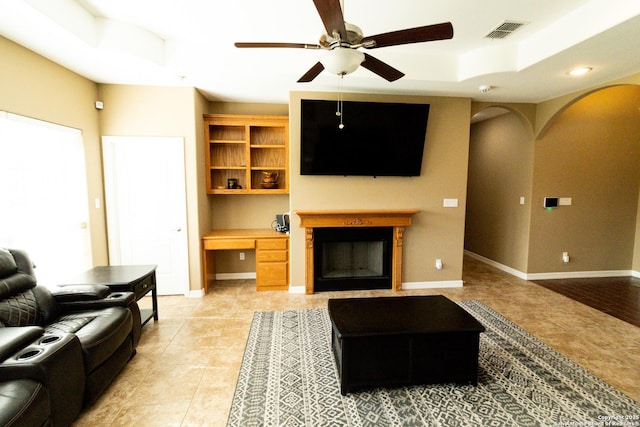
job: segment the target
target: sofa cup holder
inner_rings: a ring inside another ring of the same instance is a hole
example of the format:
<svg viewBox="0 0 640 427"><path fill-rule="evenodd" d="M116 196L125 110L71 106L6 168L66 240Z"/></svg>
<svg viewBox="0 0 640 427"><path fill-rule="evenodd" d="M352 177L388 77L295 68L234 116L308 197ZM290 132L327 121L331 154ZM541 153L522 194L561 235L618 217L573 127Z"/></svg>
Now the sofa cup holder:
<svg viewBox="0 0 640 427"><path fill-rule="evenodd" d="M107 298L112 299L117 299L122 297L124 295L121 293L116 293L112 294Z"/></svg>
<svg viewBox="0 0 640 427"><path fill-rule="evenodd" d="M47 345L52 344L61 340L62 338L61 336L57 335L48 335L39 340L39 344L43 345Z"/></svg>
<svg viewBox="0 0 640 427"><path fill-rule="evenodd" d="M23 360L27 360L37 356L43 352L44 350L40 348L36 349L30 349L21 354L17 357L17 359L23 361Z"/></svg>

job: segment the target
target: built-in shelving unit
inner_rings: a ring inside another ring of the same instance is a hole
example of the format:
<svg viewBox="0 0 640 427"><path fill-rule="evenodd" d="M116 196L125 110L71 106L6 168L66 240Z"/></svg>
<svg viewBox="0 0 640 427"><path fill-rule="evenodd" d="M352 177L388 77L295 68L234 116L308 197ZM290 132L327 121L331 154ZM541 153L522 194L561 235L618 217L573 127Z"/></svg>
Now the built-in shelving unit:
<svg viewBox="0 0 640 427"><path fill-rule="evenodd" d="M288 116L227 115L223 114L204 114L206 149L207 190L208 194L289 194L289 170L288 166L289 148ZM266 173L275 177L275 183L264 183ZM236 188L229 184L235 181Z"/></svg>

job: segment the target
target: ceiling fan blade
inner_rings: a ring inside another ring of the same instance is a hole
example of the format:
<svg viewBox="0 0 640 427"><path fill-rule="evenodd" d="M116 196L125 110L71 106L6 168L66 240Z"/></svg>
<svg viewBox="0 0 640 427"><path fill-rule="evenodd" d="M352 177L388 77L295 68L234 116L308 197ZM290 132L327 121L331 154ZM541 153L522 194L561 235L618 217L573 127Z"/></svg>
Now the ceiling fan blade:
<svg viewBox="0 0 640 427"><path fill-rule="evenodd" d="M364 37L362 41L364 47L371 48L377 48L398 45L450 39L453 37L453 25L449 22L402 30ZM367 42L372 42L376 42L370 46L367 46Z"/></svg>
<svg viewBox="0 0 640 427"><path fill-rule="evenodd" d="M318 76L324 69L324 67L321 62L317 62L314 66L305 73L297 82L300 83L310 82Z"/></svg>
<svg viewBox="0 0 640 427"><path fill-rule="evenodd" d="M346 40L347 33L346 30L342 10L340 4L340 0L314 0L314 3L327 32L328 35L333 37L336 32L339 33L339 38L342 40Z"/></svg>
<svg viewBox="0 0 640 427"><path fill-rule="evenodd" d="M405 75L405 74L385 63L365 53L365 60L360 64L365 68L382 77L388 81L392 82L399 79Z"/></svg>
<svg viewBox="0 0 640 427"><path fill-rule="evenodd" d="M260 42L234 42L235 47L240 48L292 48L315 49L321 49L321 46L316 44L292 43L282 43Z"/></svg>

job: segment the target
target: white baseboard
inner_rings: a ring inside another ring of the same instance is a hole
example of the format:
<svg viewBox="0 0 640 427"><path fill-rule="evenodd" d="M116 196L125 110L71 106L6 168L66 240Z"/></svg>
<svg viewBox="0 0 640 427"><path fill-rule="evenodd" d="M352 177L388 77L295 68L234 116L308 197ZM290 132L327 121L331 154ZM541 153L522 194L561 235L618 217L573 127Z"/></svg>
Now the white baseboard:
<svg viewBox="0 0 640 427"><path fill-rule="evenodd" d="M475 253L465 250L464 251L465 255L478 260L496 268L500 270L522 279L527 279L527 274L519 271L503 264L497 262L485 257Z"/></svg>
<svg viewBox="0 0 640 427"><path fill-rule="evenodd" d="M632 276L636 278L640 278L640 271L634 271L636 270L632 271Z"/></svg>
<svg viewBox="0 0 640 427"><path fill-rule="evenodd" d="M190 290L185 296L188 298L200 298L204 297L205 293L204 294L204 289L199 289L201 290Z"/></svg>
<svg viewBox="0 0 640 427"><path fill-rule="evenodd" d="M254 272L245 272L243 273L220 273L215 275L215 280L230 280L251 279L256 279L256 273Z"/></svg>
<svg viewBox="0 0 640 427"><path fill-rule="evenodd" d="M535 273L527 274L527 280L540 280L559 279L582 278L620 277L624 277L632 275L630 270L608 270L606 271L583 271L561 272Z"/></svg>
<svg viewBox="0 0 640 427"><path fill-rule="evenodd" d="M615 277L624 277L629 276L640 277L640 272L636 272L629 270L616 270L594 271L578 271L556 272L532 273L525 273L502 264L472 252L465 250L464 254L494 267L524 280L540 280L559 279L582 278Z"/></svg>
<svg viewBox="0 0 640 427"><path fill-rule="evenodd" d="M452 280L450 281L439 281L417 282L406 282L402 283L402 290L430 289L443 288L448 288L463 287L463 280Z"/></svg>
<svg viewBox="0 0 640 427"><path fill-rule="evenodd" d="M306 290L305 286L290 286L288 292L291 294L305 294L306 292Z"/></svg>

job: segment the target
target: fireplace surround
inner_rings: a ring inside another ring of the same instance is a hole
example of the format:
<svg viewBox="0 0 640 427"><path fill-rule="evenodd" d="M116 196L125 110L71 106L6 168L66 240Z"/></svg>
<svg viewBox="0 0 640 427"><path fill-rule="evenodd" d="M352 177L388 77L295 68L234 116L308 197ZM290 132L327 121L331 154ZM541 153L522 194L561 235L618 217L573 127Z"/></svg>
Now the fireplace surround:
<svg viewBox="0 0 640 427"><path fill-rule="evenodd" d="M374 227L389 227L391 231L391 240L388 249L391 253L389 271L392 289L398 291L402 289L402 270L403 238L404 228L411 225L413 216L421 211L414 209L403 209L401 210L299 210L295 212L300 218L300 226L305 229L305 294L311 294L316 291L315 276L316 263L314 255L315 251L315 230L322 228L351 228Z"/></svg>

